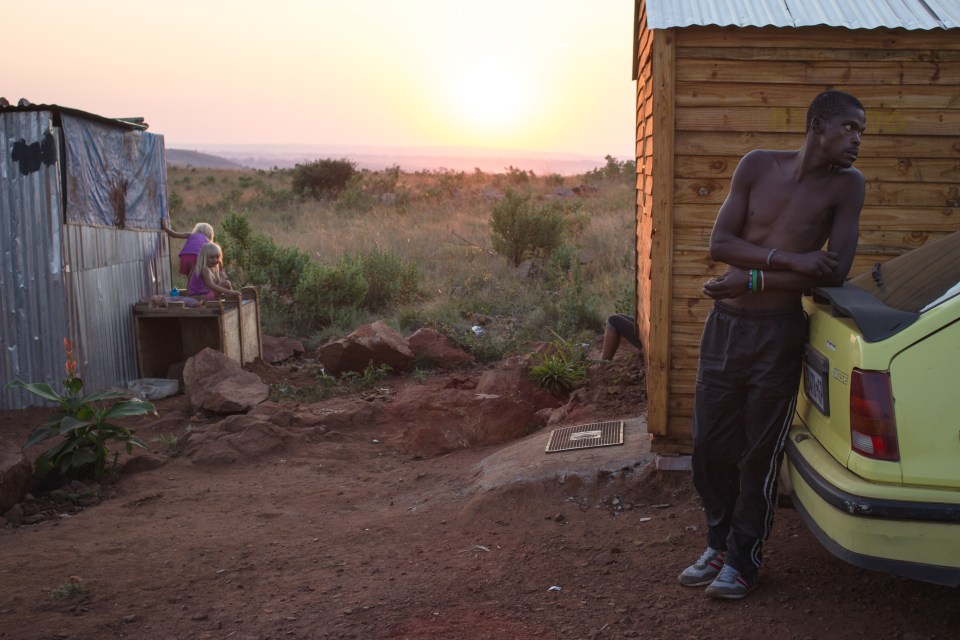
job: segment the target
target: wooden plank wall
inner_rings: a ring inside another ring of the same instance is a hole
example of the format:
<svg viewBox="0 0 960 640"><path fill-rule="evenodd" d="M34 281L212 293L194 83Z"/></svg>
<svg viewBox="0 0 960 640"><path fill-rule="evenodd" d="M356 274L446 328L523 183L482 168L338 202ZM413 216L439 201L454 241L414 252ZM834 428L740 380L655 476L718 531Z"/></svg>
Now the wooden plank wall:
<svg viewBox="0 0 960 640"><path fill-rule="evenodd" d="M653 112L651 60L650 56L652 32L645 28L645 2L638 5L637 44L636 42L637 58L635 70L636 82L636 168L637 172L636 191L636 261L637 268L636 281L636 315L638 334L644 346L644 357L649 371L650 308L651 292L650 270L652 215L652 165L653 124L651 117ZM651 382L648 378L648 398ZM662 395L666 394L666 388L662 387Z"/></svg>
<svg viewBox="0 0 960 640"><path fill-rule="evenodd" d="M675 105L670 116L675 119L672 193L672 288L669 325L668 415L662 441L667 450L687 448L690 440L693 395L700 333L711 302L701 294L702 282L723 270L707 258L707 244L716 213L726 195L733 170L742 154L756 148L792 149L801 146L807 105L817 92L832 87L850 92L864 102L868 125L857 166L868 180L858 251L851 276L864 272L874 265L960 228L960 31L857 30L823 27L793 29L690 27L668 31L675 36ZM659 192L660 182L650 183L651 118L646 94L648 82L638 82L638 203L641 292L644 278L651 273L649 230L662 225L656 219L667 210L654 210L651 222L646 219L652 194ZM656 344L659 325L641 322L647 343ZM653 389L648 389L651 431L655 432ZM650 65L651 52L641 46L640 70ZM647 295L669 290L654 282L647 285ZM656 309L655 299L641 309ZM663 162L658 152L653 165Z"/></svg>

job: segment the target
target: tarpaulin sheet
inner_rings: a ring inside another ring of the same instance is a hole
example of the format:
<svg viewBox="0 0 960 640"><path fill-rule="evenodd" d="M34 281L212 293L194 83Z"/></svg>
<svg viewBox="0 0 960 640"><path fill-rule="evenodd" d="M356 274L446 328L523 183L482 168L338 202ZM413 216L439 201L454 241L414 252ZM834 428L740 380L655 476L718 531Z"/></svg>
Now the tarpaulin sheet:
<svg viewBox="0 0 960 640"><path fill-rule="evenodd" d="M163 137L138 130L131 130L63 114L62 125L65 140L66 218L68 222L133 230L160 229L160 220L165 208L167 193L167 181Z"/></svg>

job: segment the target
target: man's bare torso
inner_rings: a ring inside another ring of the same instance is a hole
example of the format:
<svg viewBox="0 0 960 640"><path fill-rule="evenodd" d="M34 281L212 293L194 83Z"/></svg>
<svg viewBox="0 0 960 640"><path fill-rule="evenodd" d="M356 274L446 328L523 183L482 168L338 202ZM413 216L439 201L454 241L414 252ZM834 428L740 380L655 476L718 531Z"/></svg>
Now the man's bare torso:
<svg viewBox="0 0 960 640"><path fill-rule="evenodd" d="M819 173L796 178L798 153L790 151L758 151L755 165L759 167L752 176L746 215L740 237L758 246L799 253L821 250L829 236L837 201L844 194L842 168L830 167ZM796 306L802 292L798 290L763 291L763 295L744 295L726 301L732 305L743 308L762 309L790 308Z"/></svg>

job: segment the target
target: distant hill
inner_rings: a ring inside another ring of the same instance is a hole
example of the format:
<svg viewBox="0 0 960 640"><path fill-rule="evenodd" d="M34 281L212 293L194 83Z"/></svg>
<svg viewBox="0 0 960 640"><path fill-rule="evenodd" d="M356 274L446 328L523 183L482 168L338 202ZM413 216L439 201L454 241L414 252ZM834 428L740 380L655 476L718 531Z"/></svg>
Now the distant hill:
<svg viewBox="0 0 960 640"><path fill-rule="evenodd" d="M209 153L167 149L167 160L170 165L218 168L242 168L255 169L292 168L297 164L308 163L321 158L346 158L356 163L360 169L381 170L395 165L406 171L445 169L470 172L477 169L490 173L504 172L508 167L533 171L540 175L555 173L566 175L580 174L605 165L605 159L577 154L495 149L423 147L398 148L353 146L342 147L319 145L197 145ZM228 164L200 164L202 158Z"/></svg>
<svg viewBox="0 0 960 640"><path fill-rule="evenodd" d="M191 150L173 149L166 149L165 152L167 165L181 167L193 167L207 169L244 169L244 166L233 161L217 156Z"/></svg>

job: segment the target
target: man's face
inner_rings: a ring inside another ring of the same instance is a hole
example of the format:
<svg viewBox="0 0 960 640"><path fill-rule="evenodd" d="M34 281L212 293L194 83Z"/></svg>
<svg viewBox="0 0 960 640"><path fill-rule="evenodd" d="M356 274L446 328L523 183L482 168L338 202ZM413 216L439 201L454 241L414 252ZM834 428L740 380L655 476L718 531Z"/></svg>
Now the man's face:
<svg viewBox="0 0 960 640"><path fill-rule="evenodd" d="M832 160L834 164L846 168L851 167L858 157L860 143L866 124L864 111L853 107L848 107L843 113L832 116L822 123L822 129L820 135L820 143L823 150Z"/></svg>

